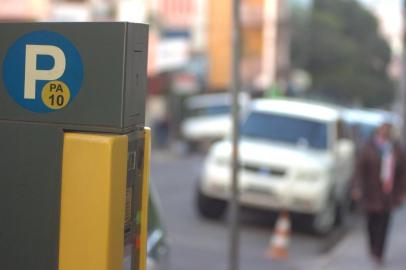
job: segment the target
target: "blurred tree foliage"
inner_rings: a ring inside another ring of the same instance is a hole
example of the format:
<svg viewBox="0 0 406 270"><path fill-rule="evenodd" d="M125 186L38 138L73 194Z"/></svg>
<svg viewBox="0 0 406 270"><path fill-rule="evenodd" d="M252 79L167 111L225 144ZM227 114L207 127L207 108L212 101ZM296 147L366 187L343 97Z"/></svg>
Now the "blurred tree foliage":
<svg viewBox="0 0 406 270"><path fill-rule="evenodd" d="M314 0L314 5L312 10L297 9L293 11L292 56L292 63L294 67L308 71L312 77L313 85L310 94L315 95L342 103L359 103L369 106L379 106L391 103L394 95L394 84L390 79L387 72L388 66L391 59L391 50L386 40L382 38L379 32L377 19L365 8L355 0Z"/></svg>

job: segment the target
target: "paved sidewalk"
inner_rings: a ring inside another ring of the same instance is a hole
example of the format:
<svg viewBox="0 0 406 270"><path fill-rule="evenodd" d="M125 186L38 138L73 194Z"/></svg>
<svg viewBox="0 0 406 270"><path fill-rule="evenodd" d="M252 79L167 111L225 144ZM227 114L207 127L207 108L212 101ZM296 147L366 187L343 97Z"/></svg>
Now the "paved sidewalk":
<svg viewBox="0 0 406 270"><path fill-rule="evenodd" d="M366 236L364 222L362 219L362 222L357 222L354 228L332 252L323 257L318 260L316 266L311 270L373 270L378 269L370 262L367 250ZM390 270L406 270L406 207L403 208L396 211L392 218L391 232L388 241L386 261L385 266L379 269Z"/></svg>

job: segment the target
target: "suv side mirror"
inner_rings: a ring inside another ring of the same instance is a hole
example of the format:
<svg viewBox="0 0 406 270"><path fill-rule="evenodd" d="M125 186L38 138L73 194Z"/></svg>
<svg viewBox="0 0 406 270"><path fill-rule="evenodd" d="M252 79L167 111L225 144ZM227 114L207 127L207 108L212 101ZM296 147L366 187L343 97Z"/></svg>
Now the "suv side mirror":
<svg viewBox="0 0 406 270"><path fill-rule="evenodd" d="M337 141L336 148L335 150L338 155L343 156L343 155L350 156L354 153L354 145L352 141L348 139L341 139Z"/></svg>

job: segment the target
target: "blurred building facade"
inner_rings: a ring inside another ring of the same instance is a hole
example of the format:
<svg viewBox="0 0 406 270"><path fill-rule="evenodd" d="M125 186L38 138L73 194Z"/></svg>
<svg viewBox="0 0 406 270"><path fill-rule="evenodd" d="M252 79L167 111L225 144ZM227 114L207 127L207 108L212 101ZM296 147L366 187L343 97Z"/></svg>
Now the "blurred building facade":
<svg viewBox="0 0 406 270"><path fill-rule="evenodd" d="M152 76L160 73L178 69L187 64L192 55L199 55L207 58L209 64L208 73L208 88L215 90L229 88L231 68L231 15L232 1L200 0L16 0L0 0L0 20L61 21L106 21L113 20L137 22L147 22L151 24L149 74ZM285 0L242 0L242 41L243 45L242 76L244 83L265 89L275 83L283 85L287 79L289 71L289 13Z"/></svg>
<svg viewBox="0 0 406 270"><path fill-rule="evenodd" d="M289 36L289 15L287 2L282 0L242 0L241 14L242 24L242 75L243 83L252 87L264 90L275 84L285 86L287 81L289 70L290 39ZM209 0L208 17L209 18L208 27L209 84L211 89L218 90L228 89L230 83L231 65L231 51L232 27L231 23L232 9L232 1L223 1Z"/></svg>
<svg viewBox="0 0 406 270"><path fill-rule="evenodd" d="M50 0L21 0L17 1L13 0L0 0L0 21L36 21L45 20L49 18L51 9L50 6Z"/></svg>

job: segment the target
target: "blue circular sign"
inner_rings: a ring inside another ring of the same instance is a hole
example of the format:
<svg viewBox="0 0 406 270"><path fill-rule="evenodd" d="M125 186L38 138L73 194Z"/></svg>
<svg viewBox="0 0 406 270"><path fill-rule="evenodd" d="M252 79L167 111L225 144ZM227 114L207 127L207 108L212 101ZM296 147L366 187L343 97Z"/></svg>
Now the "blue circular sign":
<svg viewBox="0 0 406 270"><path fill-rule="evenodd" d="M83 65L80 54L73 44L66 38L60 34L49 31L35 31L24 35L17 40L9 49L3 62L3 80L7 91L14 101L26 109L32 112L43 113L55 111L64 108L72 102L80 91L83 80Z"/></svg>

